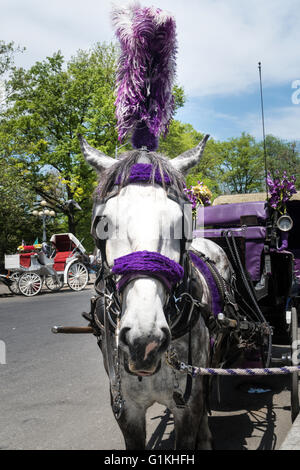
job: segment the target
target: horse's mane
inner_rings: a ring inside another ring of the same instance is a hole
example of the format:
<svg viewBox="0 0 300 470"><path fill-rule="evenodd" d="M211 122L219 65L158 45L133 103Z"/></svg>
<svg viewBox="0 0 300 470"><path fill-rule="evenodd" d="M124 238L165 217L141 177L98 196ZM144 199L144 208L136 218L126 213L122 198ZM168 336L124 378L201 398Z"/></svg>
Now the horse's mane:
<svg viewBox="0 0 300 470"><path fill-rule="evenodd" d="M118 193L126 185L130 177L131 167L138 162L141 157L145 157L148 159L148 163L152 165L152 171L149 183L151 184L155 184L155 174L158 170L162 180L162 185L166 190L164 175L168 176L170 180L172 188L178 195L182 193L185 186L185 181L183 175L172 167L167 157L161 154L154 152L150 152L142 150L134 150L122 154L113 166L101 173L97 190L95 195L96 197L105 198L114 188L117 180L118 182Z"/></svg>

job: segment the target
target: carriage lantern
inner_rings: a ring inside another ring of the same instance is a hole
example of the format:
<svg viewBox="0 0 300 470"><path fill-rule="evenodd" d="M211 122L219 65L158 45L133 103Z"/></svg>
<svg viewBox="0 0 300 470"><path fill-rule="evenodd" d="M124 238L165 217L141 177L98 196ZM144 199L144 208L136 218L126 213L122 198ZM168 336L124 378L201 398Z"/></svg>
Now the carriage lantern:
<svg viewBox="0 0 300 470"><path fill-rule="evenodd" d="M283 232L287 232L291 230L293 226L293 221L291 217L287 214L283 214L277 221L277 226L279 230Z"/></svg>

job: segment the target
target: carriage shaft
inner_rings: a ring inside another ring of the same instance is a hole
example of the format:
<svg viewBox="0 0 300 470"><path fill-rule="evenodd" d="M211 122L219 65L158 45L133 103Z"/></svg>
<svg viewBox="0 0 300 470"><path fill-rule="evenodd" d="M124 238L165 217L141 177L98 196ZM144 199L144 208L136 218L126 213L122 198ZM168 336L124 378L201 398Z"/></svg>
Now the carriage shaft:
<svg viewBox="0 0 300 470"><path fill-rule="evenodd" d="M66 326L55 326L50 330L55 334L93 334L94 332L93 328L91 327L84 327Z"/></svg>

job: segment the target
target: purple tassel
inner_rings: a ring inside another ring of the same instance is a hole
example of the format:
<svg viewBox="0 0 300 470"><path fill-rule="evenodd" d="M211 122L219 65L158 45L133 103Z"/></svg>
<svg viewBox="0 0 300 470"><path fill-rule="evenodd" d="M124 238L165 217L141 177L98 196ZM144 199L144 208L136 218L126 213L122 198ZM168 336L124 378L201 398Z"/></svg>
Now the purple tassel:
<svg viewBox="0 0 300 470"><path fill-rule="evenodd" d="M171 120L174 114L174 98L172 94L172 89L175 76L177 45L175 20L171 15L157 8L143 8L137 3L127 8L115 8L112 15L113 24L115 28L116 35L120 42L121 50L117 75L117 85L116 112L119 141L132 134L132 142L135 149L145 146L151 150L156 150L158 143L158 138L160 134L166 135Z"/></svg>
<svg viewBox="0 0 300 470"><path fill-rule="evenodd" d="M287 250L288 246L288 232L282 232L281 235L282 244L281 245L278 249L277 251L280 252Z"/></svg>

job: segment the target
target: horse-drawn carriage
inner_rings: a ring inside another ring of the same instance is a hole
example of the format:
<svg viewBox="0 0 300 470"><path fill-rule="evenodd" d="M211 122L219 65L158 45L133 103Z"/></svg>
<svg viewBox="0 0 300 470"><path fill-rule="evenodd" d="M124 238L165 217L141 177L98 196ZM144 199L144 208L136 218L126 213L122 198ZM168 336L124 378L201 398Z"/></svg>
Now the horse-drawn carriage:
<svg viewBox="0 0 300 470"><path fill-rule="evenodd" d="M241 272L237 262L237 256L247 277L246 283L255 296L255 300L264 317L272 329L272 344L289 345L289 351L283 353L281 357L273 357L270 349L268 358L259 358L256 366L275 365L279 363L283 365L298 365L298 320L300 301L300 195L299 192L286 203L286 213L280 215L277 211L272 209L266 201L267 195L263 193L221 196L215 200L213 206L203 208L198 213L197 227L194 233L194 237L203 237L213 241L222 247L235 268L239 277ZM298 372L294 372L291 377L291 400L292 420L296 417L299 411ZM243 292L243 279L236 280L237 288L236 295L240 310L246 307L245 297L239 296L239 292ZM245 367L255 364L253 356Z"/></svg>
<svg viewBox="0 0 300 470"><path fill-rule="evenodd" d="M49 291L59 291L66 283L73 291L79 291L85 288L89 278L89 258L85 253L85 249L76 237L70 233L64 233L62 234L55 234L50 238L51 247L44 243L41 248L34 245L20 247L21 252L14 255L5 255L5 267L10 273L9 278L11 282L8 286L13 293L19 293L25 296L30 297L37 295L41 290L44 282Z"/></svg>
<svg viewBox="0 0 300 470"><path fill-rule="evenodd" d="M270 207L266 201L266 193L256 193L227 196L221 196L215 200L213 206L204 208L198 215L198 227L194 233L195 237L203 236L220 244L230 257L230 253L224 236L228 230L234 235L239 247L240 257L253 285L257 300L268 321L274 328L275 337L284 337L287 331L287 327L291 322L291 311L297 311L299 304L300 265L300 192L293 196L286 204L286 213L281 215Z"/></svg>

